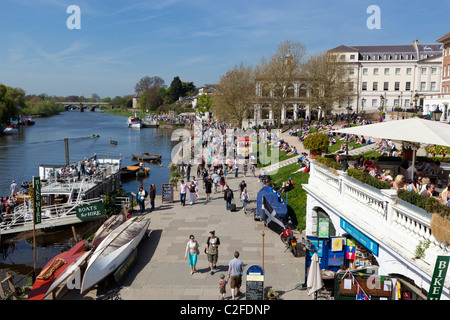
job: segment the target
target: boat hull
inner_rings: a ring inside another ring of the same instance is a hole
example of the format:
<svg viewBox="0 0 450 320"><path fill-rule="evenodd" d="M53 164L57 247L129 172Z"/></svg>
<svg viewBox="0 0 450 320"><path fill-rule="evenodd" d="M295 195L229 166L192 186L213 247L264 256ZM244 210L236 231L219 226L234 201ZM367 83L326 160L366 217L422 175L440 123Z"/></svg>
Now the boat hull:
<svg viewBox="0 0 450 320"><path fill-rule="evenodd" d="M146 233L150 222L150 217L145 217L138 220L138 216L126 221L103 240L99 247L94 252L90 259L83 278L81 290L81 294L83 294L112 273L122 264L139 244Z"/></svg>
<svg viewBox="0 0 450 320"><path fill-rule="evenodd" d="M46 296L49 289L55 281L57 281L62 274L64 274L65 270L75 263L81 256L85 254L85 241L80 241L73 247L68 251L62 253L56 256L47 263L43 270L50 266L55 260L59 258L65 260L65 263L54 271L50 278L46 279L36 279L32 287L28 296L28 300L42 300Z"/></svg>

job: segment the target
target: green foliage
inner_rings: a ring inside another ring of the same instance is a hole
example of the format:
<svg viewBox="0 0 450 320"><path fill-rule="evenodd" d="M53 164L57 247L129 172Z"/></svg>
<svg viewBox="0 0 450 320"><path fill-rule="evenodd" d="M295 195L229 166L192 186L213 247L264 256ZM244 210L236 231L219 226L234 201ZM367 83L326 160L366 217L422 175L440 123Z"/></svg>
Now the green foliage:
<svg viewBox="0 0 450 320"><path fill-rule="evenodd" d="M122 208L121 206L115 205L116 199L118 197L123 197L127 196L126 192L121 189L115 192L110 192L106 194L105 193L105 198L104 203L106 214L109 216L113 214L117 214L121 212Z"/></svg>
<svg viewBox="0 0 450 320"><path fill-rule="evenodd" d="M176 76L171 83L170 88L170 101L171 103L176 102L179 98L179 97L183 96L183 88L182 83L179 77L180 76Z"/></svg>
<svg viewBox="0 0 450 320"><path fill-rule="evenodd" d="M49 116L50 115L54 115L59 113L65 111L65 108L60 103L56 103L53 99L47 98L44 100L42 100L34 105L27 103L27 107L22 110L24 114L40 114Z"/></svg>
<svg viewBox="0 0 450 320"><path fill-rule="evenodd" d="M398 189L397 194L398 198L403 200L418 207L428 211L426 207L427 198L424 197L420 195L416 192L402 189ZM429 207L431 204L430 202Z"/></svg>
<svg viewBox="0 0 450 320"><path fill-rule="evenodd" d="M276 174L270 174L272 180L277 186L281 186L283 182L287 181L290 178L292 178L294 182L294 189L283 195L287 199L288 205L288 214L291 218L292 221L299 231L302 231L306 229L306 223L305 219L306 213L306 191L302 188L302 184L307 184L309 179L309 173L292 173L298 170L299 166L295 163L290 165L280 168Z"/></svg>
<svg viewBox="0 0 450 320"><path fill-rule="evenodd" d="M416 248L414 253L416 258L421 258L421 259L425 258L425 250L429 248L431 242L428 240L424 240L426 241L419 241L419 243L417 247Z"/></svg>
<svg viewBox="0 0 450 320"><path fill-rule="evenodd" d="M391 184L389 182L379 181L377 178L373 177L367 172L360 171L356 169L352 169L348 168L347 171L348 176L352 177L358 180L363 183L367 184L378 189L389 189L391 188Z"/></svg>
<svg viewBox="0 0 450 320"><path fill-rule="evenodd" d="M198 97L198 101L197 104L198 106L207 110L209 110L212 104L212 99L210 95L202 95Z"/></svg>
<svg viewBox="0 0 450 320"><path fill-rule="evenodd" d="M25 93L22 89L14 88L0 84L0 122L6 122L10 120L10 118L15 117L18 113L18 107L24 107L24 99Z"/></svg>
<svg viewBox="0 0 450 320"><path fill-rule="evenodd" d="M318 150L322 151L327 149L329 145L329 139L328 135L321 133L317 133L309 135L308 135L303 142L303 146L308 150Z"/></svg>
<svg viewBox="0 0 450 320"><path fill-rule="evenodd" d="M316 156L315 160L320 163L322 163L328 167L331 168L333 168L337 170L341 170L343 167L343 165L334 161L334 159L327 157L320 156Z"/></svg>

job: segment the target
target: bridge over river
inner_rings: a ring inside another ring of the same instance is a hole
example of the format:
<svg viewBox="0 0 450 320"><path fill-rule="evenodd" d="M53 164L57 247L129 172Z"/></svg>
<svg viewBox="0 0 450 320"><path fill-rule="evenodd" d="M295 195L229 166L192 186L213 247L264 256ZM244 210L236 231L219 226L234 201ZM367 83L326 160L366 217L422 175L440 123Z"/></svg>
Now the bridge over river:
<svg viewBox="0 0 450 320"><path fill-rule="evenodd" d="M61 102L67 111L73 109L78 109L81 111L79 112L84 112L84 109L89 109L89 111L94 112L97 107L104 106L108 106L112 105L110 103L102 102Z"/></svg>

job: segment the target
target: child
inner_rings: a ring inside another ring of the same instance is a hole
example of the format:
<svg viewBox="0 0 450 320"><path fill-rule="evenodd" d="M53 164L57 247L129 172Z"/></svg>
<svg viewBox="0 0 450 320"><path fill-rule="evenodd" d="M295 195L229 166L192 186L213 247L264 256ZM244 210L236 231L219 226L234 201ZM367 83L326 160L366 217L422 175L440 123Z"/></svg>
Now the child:
<svg viewBox="0 0 450 320"><path fill-rule="evenodd" d="M225 299L226 289L227 280L225 280L225 275L223 274L220 275L219 285L221 297L221 300L223 300Z"/></svg>

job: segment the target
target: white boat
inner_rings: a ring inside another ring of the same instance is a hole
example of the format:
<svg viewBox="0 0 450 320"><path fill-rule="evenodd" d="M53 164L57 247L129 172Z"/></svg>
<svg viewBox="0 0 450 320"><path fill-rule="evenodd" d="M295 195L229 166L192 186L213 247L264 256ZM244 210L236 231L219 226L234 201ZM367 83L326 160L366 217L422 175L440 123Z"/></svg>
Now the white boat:
<svg viewBox="0 0 450 320"><path fill-rule="evenodd" d="M117 215L113 215L106 220L100 227L96 232L92 241L92 245L94 248L98 247L101 242L114 230L124 222L127 220L127 219L123 211Z"/></svg>
<svg viewBox="0 0 450 320"><path fill-rule="evenodd" d="M17 134L19 132L17 128L10 126L9 126L5 129L4 129L3 133L6 135L10 135Z"/></svg>
<svg viewBox="0 0 450 320"><path fill-rule="evenodd" d="M143 127L143 124L140 118L136 117L130 116L127 121L127 124L129 128L133 128L140 129Z"/></svg>
<svg viewBox="0 0 450 320"><path fill-rule="evenodd" d="M104 279L118 268L128 257L138 245L146 233L150 222L150 217L133 217L122 224L106 237L95 250L90 259L83 278L81 289L81 294L82 294Z"/></svg>

